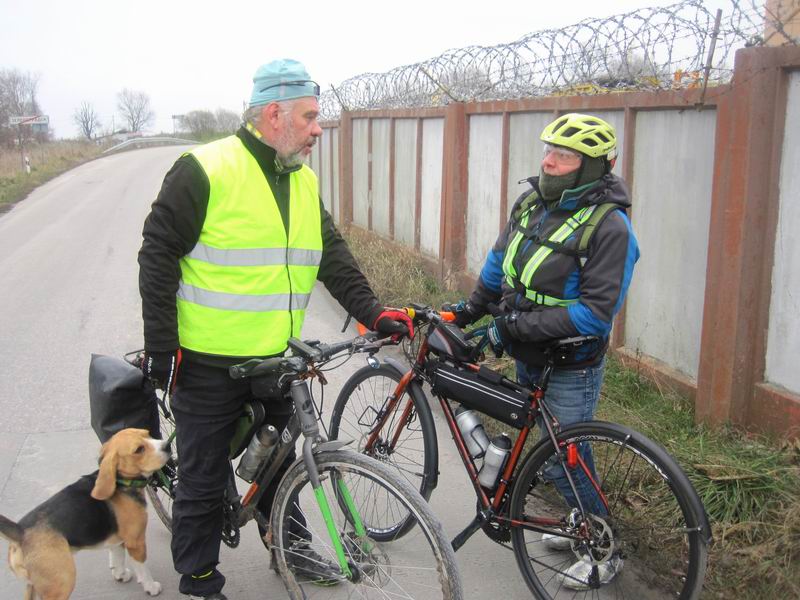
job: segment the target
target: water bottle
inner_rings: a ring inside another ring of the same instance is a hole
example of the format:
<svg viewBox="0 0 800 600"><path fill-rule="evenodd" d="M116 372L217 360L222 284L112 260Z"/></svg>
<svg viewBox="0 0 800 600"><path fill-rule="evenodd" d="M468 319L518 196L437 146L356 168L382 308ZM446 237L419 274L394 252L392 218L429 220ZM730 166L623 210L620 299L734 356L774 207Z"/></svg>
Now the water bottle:
<svg viewBox="0 0 800 600"><path fill-rule="evenodd" d="M467 409L460 405L455 412L457 425L464 438L468 451L473 458L479 458L483 456L491 443L478 416L474 411Z"/></svg>
<svg viewBox="0 0 800 600"><path fill-rule="evenodd" d="M268 424L262 426L253 437L248 446L236 470L236 474L247 482L252 482L258 467L261 462L267 455L273 451L277 442L279 435L277 429L273 426Z"/></svg>
<svg viewBox="0 0 800 600"><path fill-rule="evenodd" d="M485 488L490 489L494 489L498 481L504 465L510 453L512 445L511 439L504 433L494 437L489 445L484 457L483 465L479 472L479 482Z"/></svg>

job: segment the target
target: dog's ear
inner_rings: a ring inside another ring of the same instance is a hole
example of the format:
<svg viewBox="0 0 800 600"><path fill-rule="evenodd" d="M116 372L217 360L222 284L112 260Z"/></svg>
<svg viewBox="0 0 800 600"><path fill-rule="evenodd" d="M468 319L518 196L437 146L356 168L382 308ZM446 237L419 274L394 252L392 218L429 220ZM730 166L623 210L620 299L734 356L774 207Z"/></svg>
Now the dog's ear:
<svg viewBox="0 0 800 600"><path fill-rule="evenodd" d="M116 486L116 475L118 459L117 449L107 443L103 445L101 450L99 471L95 485L91 493L92 498L99 500L105 500L109 498L114 494Z"/></svg>

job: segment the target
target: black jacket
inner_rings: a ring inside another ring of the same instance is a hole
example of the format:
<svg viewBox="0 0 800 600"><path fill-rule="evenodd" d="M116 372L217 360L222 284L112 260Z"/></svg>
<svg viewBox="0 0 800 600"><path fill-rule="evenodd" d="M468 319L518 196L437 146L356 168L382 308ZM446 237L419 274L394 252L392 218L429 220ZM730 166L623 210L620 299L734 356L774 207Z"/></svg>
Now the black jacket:
<svg viewBox="0 0 800 600"><path fill-rule="evenodd" d="M173 351L179 347L176 296L181 276L179 260L193 249L199 238L206 215L210 188L206 174L191 154L179 158L166 175L160 191L144 224L142 245L138 258L140 267L139 282L143 314L145 351ZM383 310L363 274L320 199L323 251L317 277L344 308L357 319L370 327ZM290 173L301 167L282 169L276 158L275 150L258 140L243 127L236 134L260 165L275 197L287 232L290 219L304 216L292 213L290 203ZM184 356L202 363L223 366L232 364L242 357L214 357L184 350Z"/></svg>

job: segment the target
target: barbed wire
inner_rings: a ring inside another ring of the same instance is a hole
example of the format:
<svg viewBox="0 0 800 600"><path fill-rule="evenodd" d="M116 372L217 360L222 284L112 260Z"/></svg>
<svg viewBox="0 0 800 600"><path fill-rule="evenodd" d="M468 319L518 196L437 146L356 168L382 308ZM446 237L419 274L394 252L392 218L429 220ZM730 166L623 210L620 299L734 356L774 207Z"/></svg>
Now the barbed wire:
<svg viewBox="0 0 800 600"><path fill-rule="evenodd" d="M455 101L488 101L552 95L598 93L637 89L676 89L701 86L708 66L708 85L727 82L732 74L734 52L741 47L764 44L766 25L770 25L782 43L798 42L784 31L786 11L779 8L766 11L763 0L730 0L730 7L723 9L711 63L707 65L709 49L714 37L716 14L708 9L702 0L686 0L670 6L646 8L601 19L587 19L564 28L537 31L510 43L486 47L474 46L451 50L425 61L395 68L385 73L367 73L349 79L322 93L320 99L321 117L326 120L338 119L341 111L387 108L436 107Z"/></svg>

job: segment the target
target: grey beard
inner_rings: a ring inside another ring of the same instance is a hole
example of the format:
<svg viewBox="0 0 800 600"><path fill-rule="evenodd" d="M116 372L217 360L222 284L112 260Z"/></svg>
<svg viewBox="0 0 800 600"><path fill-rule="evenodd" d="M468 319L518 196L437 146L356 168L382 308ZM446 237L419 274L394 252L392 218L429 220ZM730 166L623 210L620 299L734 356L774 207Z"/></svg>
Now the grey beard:
<svg viewBox="0 0 800 600"><path fill-rule="evenodd" d="M305 163L305 158L300 151L286 156L276 152L276 158L284 168L292 168L298 166L300 166Z"/></svg>

